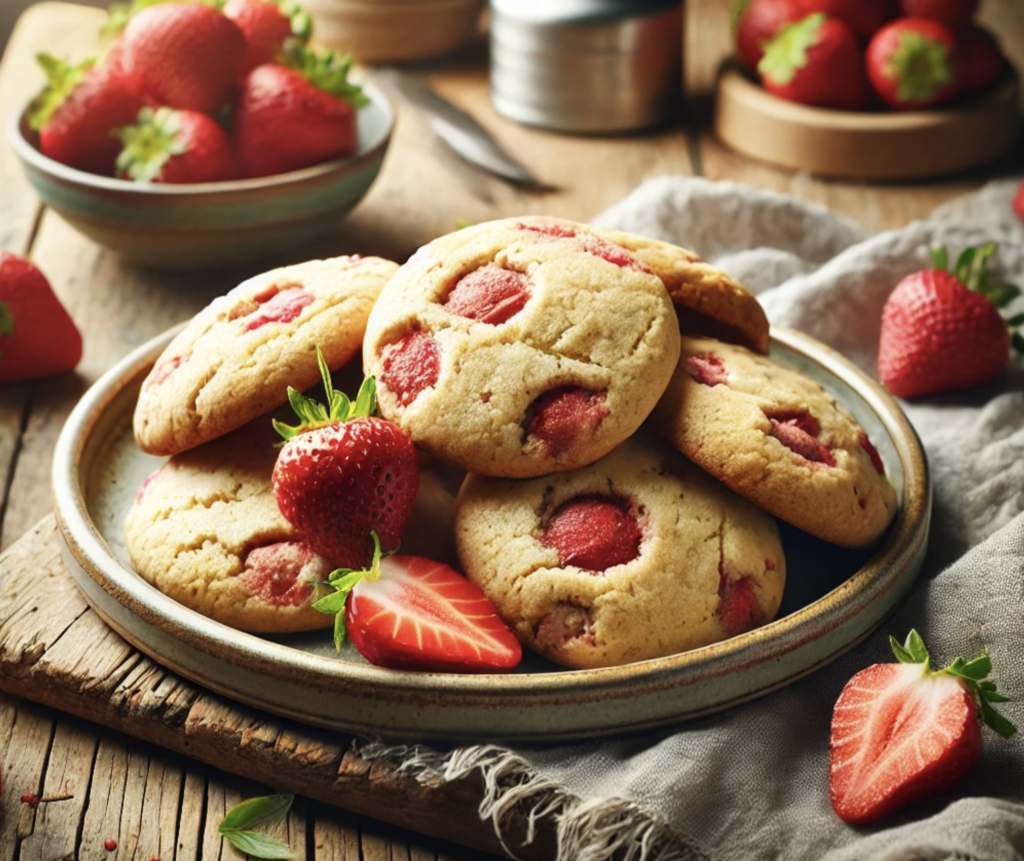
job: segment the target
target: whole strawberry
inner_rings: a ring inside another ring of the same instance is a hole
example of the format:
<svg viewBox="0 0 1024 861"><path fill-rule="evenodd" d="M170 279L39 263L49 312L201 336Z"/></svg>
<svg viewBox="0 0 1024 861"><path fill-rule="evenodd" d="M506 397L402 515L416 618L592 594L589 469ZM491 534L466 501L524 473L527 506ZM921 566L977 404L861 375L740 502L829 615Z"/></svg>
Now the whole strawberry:
<svg viewBox="0 0 1024 861"><path fill-rule="evenodd" d="M998 41L989 31L975 27L969 27L961 35L958 44L956 62L961 72L960 95L972 95L979 94L989 89L1003 76L1007 63Z"/></svg>
<svg viewBox="0 0 1024 861"><path fill-rule="evenodd" d="M868 75L875 92L890 107L902 110L921 109L943 104L957 95L960 86L959 73L955 60L957 44L955 34L944 25L932 20L920 18L905 18L892 22L877 33L869 45L866 58Z"/></svg>
<svg viewBox="0 0 1024 861"><path fill-rule="evenodd" d="M737 57L740 63L751 72L755 71L764 53L764 45L772 39L781 28L805 17L802 7L802 0L741 0L734 10Z"/></svg>
<svg viewBox="0 0 1024 861"><path fill-rule="evenodd" d="M318 355L329 407L322 407L289 387L289 400L302 422L294 428L275 421L274 428L288 441L280 451L273 473L273 486L278 505L284 517L297 528L301 538L332 564L349 569L363 569L372 561L374 542L370 533L376 533L386 552L396 549L418 491L419 476L416 452L410 437L394 423L374 416L376 405L374 378L366 378L354 403L332 388L329 369L318 349Z"/></svg>
<svg viewBox="0 0 1024 861"><path fill-rule="evenodd" d="M47 54L38 54L37 60L46 72L48 84L32 103L29 114L29 125L40 133L40 148L44 155L71 167L97 174L112 175L120 145L113 130L133 122L145 103L132 81L115 69L95 68L91 59L72 67Z"/></svg>
<svg viewBox="0 0 1024 861"><path fill-rule="evenodd" d="M311 18L299 5L290 0L228 0L222 10L224 15L235 22L244 34L247 46L242 72L247 72L263 64L280 60L289 39L295 39L302 43L308 42L312 28Z"/></svg>
<svg viewBox="0 0 1024 861"><path fill-rule="evenodd" d="M238 26L216 9L198 2L168 2L146 8L134 15L124 29L122 63L126 72L137 80L141 89L159 104L174 108L213 114L227 101L232 88L242 70L246 52L246 40Z"/></svg>
<svg viewBox="0 0 1024 861"><path fill-rule="evenodd" d="M163 107L156 110L145 108L139 114L138 123L120 130L120 139L123 146L116 163L118 175L136 181L174 184L224 181L236 178L237 168L229 139L219 124L205 114L189 111L177 111Z"/></svg>
<svg viewBox="0 0 1024 861"><path fill-rule="evenodd" d="M351 59L337 62L332 54L317 55L307 49L295 49L291 55L292 69L270 63L259 66L243 78L234 113L234 143L242 173L250 178L289 172L353 154L357 151L356 109L367 102L361 90L347 80Z"/></svg>
<svg viewBox="0 0 1024 861"><path fill-rule="evenodd" d="M862 43L866 43L884 24L890 17L888 0L801 0L804 15L815 13L823 13L829 16L843 21L849 25Z"/></svg>
<svg viewBox="0 0 1024 861"><path fill-rule="evenodd" d="M1022 183L1017 192L1013 201L1012 207L1017 216L1024 222L1024 183Z"/></svg>
<svg viewBox="0 0 1024 861"><path fill-rule="evenodd" d="M764 56L758 66L764 88L781 98L810 105L857 111L865 106L865 89L861 56L856 37L847 23L816 13L782 29L766 47Z"/></svg>
<svg viewBox="0 0 1024 861"><path fill-rule="evenodd" d="M834 810L846 822L860 826L895 812L913 801L946 791L961 782L977 762L981 747L981 719L1005 738L1013 734L1016 728L990 705L1008 700L997 692L995 682L985 680L992 668L987 654L968 662L959 657L944 670L931 670L929 654L919 634L912 629L903 646L890 636L890 644L899 663L874 665L856 674L845 686L835 706L831 725L830 794Z"/></svg>
<svg viewBox="0 0 1024 861"><path fill-rule="evenodd" d="M990 381L1001 373L1007 362L1011 340L1018 349L1024 350L1024 337L1007 327L1024 324L1024 314L1005 321L997 309L1004 307L1020 295L1018 287L996 282L988 272L987 262L996 249L994 243L977 249L968 249L958 258L953 274L947 271L948 260L945 249L933 249L932 256L936 268L907 276L891 293L883 310L878 358L879 377L888 389L899 397L910 398L973 387Z"/></svg>
<svg viewBox="0 0 1024 861"><path fill-rule="evenodd" d="M980 0L899 0L900 16L910 18L927 18L943 24L956 32L968 26L977 10Z"/></svg>
<svg viewBox="0 0 1024 861"><path fill-rule="evenodd" d="M30 261L5 251L0 251L0 383L39 377L72 370L82 357L82 339L72 320L54 293L46 278Z"/></svg>

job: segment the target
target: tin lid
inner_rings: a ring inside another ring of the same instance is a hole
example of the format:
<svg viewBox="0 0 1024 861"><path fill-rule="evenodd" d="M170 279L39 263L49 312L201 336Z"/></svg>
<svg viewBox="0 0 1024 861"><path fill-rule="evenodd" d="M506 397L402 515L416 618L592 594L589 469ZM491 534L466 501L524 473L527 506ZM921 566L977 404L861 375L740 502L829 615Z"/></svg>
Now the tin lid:
<svg viewBox="0 0 1024 861"><path fill-rule="evenodd" d="M532 23L550 25L597 23L616 20L647 17L664 13L681 6L683 0L491 0L491 10L509 19Z"/></svg>

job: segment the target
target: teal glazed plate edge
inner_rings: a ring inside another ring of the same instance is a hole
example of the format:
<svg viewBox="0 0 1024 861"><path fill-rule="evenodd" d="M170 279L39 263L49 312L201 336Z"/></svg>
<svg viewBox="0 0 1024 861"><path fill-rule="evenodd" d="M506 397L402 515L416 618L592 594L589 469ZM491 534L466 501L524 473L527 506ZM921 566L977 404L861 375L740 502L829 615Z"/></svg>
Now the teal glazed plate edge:
<svg viewBox="0 0 1024 861"><path fill-rule="evenodd" d="M212 621L164 596L130 569L97 524L95 500L104 483L124 481L111 441L130 434L131 415L142 379L172 337L173 330L140 347L106 374L86 393L69 418L58 441L53 462L53 490L64 559L91 607L126 640L167 668L229 698L303 722L350 732L421 741L561 741L600 737L669 726L757 698L809 674L868 637L910 589L923 562L927 546L932 497L928 467L919 439L894 398L842 356L801 333L772 330L772 356L778 362L813 376L854 413L876 443L902 503L897 519L861 567L823 596L758 629L713 645L667 657L608 669L533 671L504 675L460 675L396 671L300 649L274 639L243 633Z"/></svg>

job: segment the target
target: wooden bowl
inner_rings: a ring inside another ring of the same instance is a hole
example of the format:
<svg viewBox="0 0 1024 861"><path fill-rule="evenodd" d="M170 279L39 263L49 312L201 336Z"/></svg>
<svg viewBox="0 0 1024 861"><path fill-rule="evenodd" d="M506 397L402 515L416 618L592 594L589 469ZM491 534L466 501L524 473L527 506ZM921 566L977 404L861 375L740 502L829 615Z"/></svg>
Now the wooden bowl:
<svg viewBox="0 0 1024 861"><path fill-rule="evenodd" d="M1021 127L1016 76L1010 76L993 91L971 104L940 110L881 113L843 111L811 107L783 100L769 93L730 65L720 75L716 98L714 128L720 140L738 153L776 166L830 176L868 180L909 180L955 173L993 161L1009 152L1019 140Z"/></svg>
<svg viewBox="0 0 1024 861"><path fill-rule="evenodd" d="M276 255L309 242L336 229L340 220L367 192L379 172L395 122L394 110L386 97L376 88L364 83L363 89L371 101L358 112L358 150L355 156L276 176L223 182L181 185L140 183L88 173L65 166L45 156L38 150L38 135L28 127L26 112L13 116L8 129L9 138L31 182L43 200L83 234L137 264L180 269L230 264Z"/></svg>
<svg viewBox="0 0 1024 861"><path fill-rule="evenodd" d="M465 44L477 31L485 0L305 0L303 5L313 18L315 40L319 44L353 54L361 62L401 62L429 58L450 52Z"/></svg>

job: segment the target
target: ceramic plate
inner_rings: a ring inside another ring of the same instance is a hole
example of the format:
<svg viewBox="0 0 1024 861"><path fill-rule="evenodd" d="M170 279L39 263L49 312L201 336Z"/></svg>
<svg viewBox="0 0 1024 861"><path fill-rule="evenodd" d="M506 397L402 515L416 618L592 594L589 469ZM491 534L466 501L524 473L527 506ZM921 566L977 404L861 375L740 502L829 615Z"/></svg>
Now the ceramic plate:
<svg viewBox="0 0 1024 861"><path fill-rule="evenodd" d="M874 552L842 550L782 525L787 564L786 593L778 620L758 629L711 646L668 657L610 669L569 671L531 655L514 674L474 676L394 671L371 666L351 649L335 656L329 632L269 637L238 632L175 603L135 574L126 560L122 525L136 489L162 459L143 454L132 440L131 419L141 382L174 333L170 332L141 347L100 379L86 394L67 421L55 451L53 479L57 513L68 566L92 607L130 643L176 672L231 698L310 723L350 731L421 740L554 740L601 736L669 725L763 695L826 664L869 634L909 589L925 556L932 494L923 452L913 429L893 399L845 359L804 335L774 330L772 358L821 382L854 414L875 443L902 502L897 519Z"/></svg>

